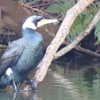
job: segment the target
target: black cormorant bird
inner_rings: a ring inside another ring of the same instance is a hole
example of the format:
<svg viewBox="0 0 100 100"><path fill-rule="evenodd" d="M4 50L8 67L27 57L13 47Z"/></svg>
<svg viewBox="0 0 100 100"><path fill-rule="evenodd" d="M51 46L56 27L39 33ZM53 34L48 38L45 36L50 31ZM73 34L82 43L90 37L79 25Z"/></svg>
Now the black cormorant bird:
<svg viewBox="0 0 100 100"><path fill-rule="evenodd" d="M6 50L1 58L0 65L0 88L4 88L8 85L13 85L15 91L18 91L18 85L22 83L24 80L28 80L28 75L32 69L36 68L36 67L42 58L43 56L43 45L44 41L43 36L39 33L35 31L34 30L46 24L53 23L58 21L54 19L45 19L44 17L40 16L29 16L31 17L27 17L23 24L22 29L22 38L21 38L10 43ZM31 80L30 82L32 82Z"/></svg>

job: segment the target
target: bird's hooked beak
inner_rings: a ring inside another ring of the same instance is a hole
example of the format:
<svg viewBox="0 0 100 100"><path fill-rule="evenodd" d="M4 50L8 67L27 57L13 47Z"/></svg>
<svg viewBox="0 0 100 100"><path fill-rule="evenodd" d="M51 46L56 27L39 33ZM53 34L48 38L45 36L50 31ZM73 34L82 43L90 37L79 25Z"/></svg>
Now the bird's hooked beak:
<svg viewBox="0 0 100 100"><path fill-rule="evenodd" d="M58 20L56 19L41 19L41 20L37 22L37 27L40 27L47 24L54 23L58 23Z"/></svg>

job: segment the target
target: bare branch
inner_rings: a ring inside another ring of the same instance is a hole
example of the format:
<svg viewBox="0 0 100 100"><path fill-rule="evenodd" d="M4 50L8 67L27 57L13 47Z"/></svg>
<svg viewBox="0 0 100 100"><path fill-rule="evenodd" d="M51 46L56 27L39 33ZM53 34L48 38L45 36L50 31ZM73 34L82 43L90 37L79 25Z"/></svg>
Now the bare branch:
<svg viewBox="0 0 100 100"><path fill-rule="evenodd" d="M73 39L73 42L69 44L69 45L57 52L54 58L56 59L68 52L76 46L83 38L89 34L90 34L90 32L92 29L97 23L100 19L100 9L97 14L96 14L94 18L91 22L86 28L85 30L78 35L75 39L74 41ZM99 58L100 56L99 54L95 52L94 55L97 55ZM88 51L89 53L89 50Z"/></svg>
<svg viewBox="0 0 100 100"><path fill-rule="evenodd" d="M52 16L38 9L32 7L26 4L19 2L22 6L29 8L32 10L36 11L49 16L50 17L55 19L56 18Z"/></svg>
<svg viewBox="0 0 100 100"><path fill-rule="evenodd" d="M39 65L38 64L38 69L35 75L34 79L35 79L39 82L41 82L44 78L47 72L48 67L50 66L51 62L53 59L56 52L59 47L63 42L66 36L68 35L69 31L70 28L73 22L78 15L80 13L91 3L95 0L79 0L79 2L69 10L66 14L66 16L61 25L61 26L58 31L56 36L48 47L46 51L46 53L43 59Z"/></svg>
<svg viewBox="0 0 100 100"><path fill-rule="evenodd" d="M100 54L97 51L96 52L94 52L88 49L86 49L77 45L74 48L74 49L93 56L98 57L100 58ZM45 30L49 35L52 36L53 38L55 38L55 34L52 33L52 32L49 31L46 27ZM57 55L55 54L55 56L54 59L57 59L62 56L63 54L60 54L60 52L58 50ZM64 41L63 44L65 44L65 45L69 45L70 43L68 41ZM68 53L66 51L63 52ZM64 47L67 48L67 47ZM57 56L57 55L59 55ZM62 50L62 49L61 50ZM59 54L58 53L59 53Z"/></svg>

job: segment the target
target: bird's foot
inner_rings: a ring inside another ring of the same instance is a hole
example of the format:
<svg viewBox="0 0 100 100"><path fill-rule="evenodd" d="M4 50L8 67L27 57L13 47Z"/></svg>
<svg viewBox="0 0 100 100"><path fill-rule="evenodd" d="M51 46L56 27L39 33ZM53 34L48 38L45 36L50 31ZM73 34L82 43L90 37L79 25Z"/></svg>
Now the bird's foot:
<svg viewBox="0 0 100 100"><path fill-rule="evenodd" d="M39 84L37 80L33 79L30 80L31 84L30 84L32 89L35 90L37 90L39 86Z"/></svg>
<svg viewBox="0 0 100 100"><path fill-rule="evenodd" d="M14 80L13 82L12 80L14 88L14 92L19 92L19 89Z"/></svg>
<svg viewBox="0 0 100 100"><path fill-rule="evenodd" d="M33 79L31 79L27 84L29 85L32 90L37 90L39 86L39 84L37 80Z"/></svg>

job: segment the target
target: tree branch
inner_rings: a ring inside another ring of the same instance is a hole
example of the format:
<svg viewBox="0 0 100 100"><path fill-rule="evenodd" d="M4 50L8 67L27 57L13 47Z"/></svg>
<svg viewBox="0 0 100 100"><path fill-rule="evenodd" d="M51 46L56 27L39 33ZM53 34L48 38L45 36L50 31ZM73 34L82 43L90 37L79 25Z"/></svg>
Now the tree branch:
<svg viewBox="0 0 100 100"><path fill-rule="evenodd" d="M86 49L77 45L74 47L74 49L82 52L93 56L98 57L100 58L100 54L96 52L94 52L88 49ZM50 32L46 27L45 30L48 34L54 38L55 38L55 34L52 34L52 32ZM61 53L58 51L56 56L56 53L55 56L54 60L55 59L57 59L62 56L60 53L59 55L58 52ZM65 41L64 40L63 44L67 45L71 44L69 42ZM59 57L56 57L58 54L59 56ZM66 50L65 53L67 53ZM62 50L62 49L61 48L61 50Z"/></svg>
<svg viewBox="0 0 100 100"><path fill-rule="evenodd" d="M97 24L100 19L100 9L97 14L96 14L94 18L91 22L86 28L85 30L78 35L75 39L76 40L72 40L74 41L67 46L56 53L54 58L56 59L68 52L76 46L83 38L89 34L90 34L90 32L95 25ZM99 54L95 52L93 55L95 55L99 57L100 57L100 55ZM87 52L90 52L90 50L87 50Z"/></svg>
<svg viewBox="0 0 100 100"><path fill-rule="evenodd" d="M44 56L44 57L41 62L38 66L38 69L35 75L34 79L35 79L39 82L41 82L44 78L47 72L48 67L50 66L51 62L53 59L55 54L59 47L63 42L65 38L68 34L71 26L73 22L78 15L80 13L91 3L95 0L79 0L79 2L69 10L68 11L66 14L66 16L62 23L60 28L59 29L56 36L48 47Z"/></svg>

